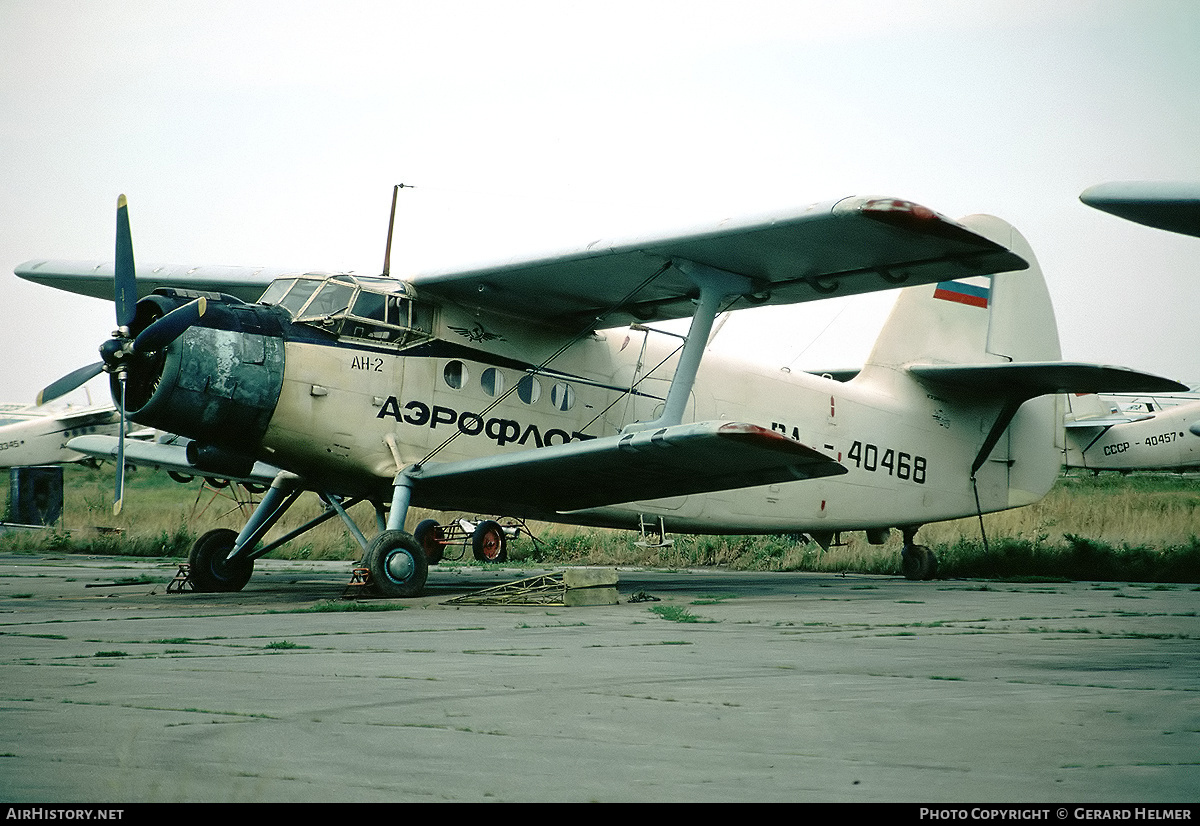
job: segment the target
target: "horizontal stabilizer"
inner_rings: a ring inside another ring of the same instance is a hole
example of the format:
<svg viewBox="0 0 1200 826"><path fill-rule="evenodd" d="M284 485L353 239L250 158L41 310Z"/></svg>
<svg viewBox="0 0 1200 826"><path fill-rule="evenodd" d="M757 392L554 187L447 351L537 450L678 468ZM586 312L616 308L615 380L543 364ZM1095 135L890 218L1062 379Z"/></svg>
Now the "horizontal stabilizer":
<svg viewBox="0 0 1200 826"><path fill-rule="evenodd" d="M1172 380L1123 367L1071 362L1025 362L1015 363L928 365L911 365L909 371L922 380L944 386L1005 397L1021 397L1028 399L1047 394L1076 393L1175 392L1187 387Z"/></svg>
<svg viewBox="0 0 1200 826"><path fill-rule="evenodd" d="M746 423L704 422L547 447L486 458L444 463L430 463L407 473L413 481L414 503L424 507L462 509L518 515L572 511L612 505L843 474L847 469L832 458L779 433Z"/></svg>
<svg viewBox="0 0 1200 826"><path fill-rule="evenodd" d="M1064 426L1069 429L1106 428L1116 425L1155 418L1152 414L1143 414L1138 416L1105 416L1068 420L1064 422Z"/></svg>
<svg viewBox="0 0 1200 826"><path fill-rule="evenodd" d="M1126 368L1094 364L1061 362L1010 362L986 364L922 364L909 366L909 371L920 380L939 387L975 394L982 398L993 398L1002 403L999 416L986 436L972 466L972 475L979 470L1023 403L1039 396L1050 394L1116 392L1167 392L1185 387L1177 382Z"/></svg>
<svg viewBox="0 0 1200 826"><path fill-rule="evenodd" d="M191 475L216 477L238 482L270 484L280 472L278 468L262 462L256 462L248 475L209 472L199 469L188 460L185 445L159 442L126 441L124 445L124 461L131 465L169 470ZM71 450L102 460L115 461L118 449L118 438L93 434L72 438L67 445Z"/></svg>

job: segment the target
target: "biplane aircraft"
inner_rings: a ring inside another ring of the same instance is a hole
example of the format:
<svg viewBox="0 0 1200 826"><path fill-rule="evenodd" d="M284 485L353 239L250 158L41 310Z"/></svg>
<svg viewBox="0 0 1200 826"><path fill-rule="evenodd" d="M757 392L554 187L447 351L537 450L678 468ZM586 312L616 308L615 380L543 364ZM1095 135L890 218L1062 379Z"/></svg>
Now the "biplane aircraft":
<svg viewBox="0 0 1200 826"><path fill-rule="evenodd" d="M596 242L577 252L402 279L383 277L204 267L135 266L125 196L118 200L115 264L34 260L17 267L20 278L116 300L117 331L100 347L102 359L47 386L49 399L106 370L118 407L136 422L192 439L187 457L199 472L248 473L256 460L281 469L241 533L221 528L200 536L190 554L190 577L197 591L233 591L245 587L256 559L279 543L261 544L266 533L303 490L317 491L333 516L364 499L374 506L380 531L369 541L359 535L375 587L390 598L420 594L429 572L425 549L404 527L411 506L636 530L647 522L676 533L734 534L807 533L827 545L837 533L861 529L876 543L898 528L903 535L902 569L909 578L933 578L937 559L914 539L921 524L1027 505L1041 498L1057 479L1062 415L1058 394L1069 392L1167 392L1183 388L1175 382L1125 368L1062 362L1053 311L1041 273L1024 237L1003 220L982 214L955 221L907 200L854 197L682 234L613 244ZM714 320L721 312L900 288L897 303L860 374L847 383L705 352ZM691 317L683 343L648 326L655 321Z"/></svg>
<svg viewBox="0 0 1200 826"><path fill-rule="evenodd" d="M1200 401L1193 400L1182 404L1155 407L1154 402L1145 402L1133 409L1123 409L1110 398L1089 395L1068 397L1069 408L1065 421L1065 446L1063 463L1065 467L1094 471L1169 471L1180 472L1200 469Z"/></svg>
<svg viewBox="0 0 1200 826"><path fill-rule="evenodd" d="M1136 470L1181 471L1200 469L1200 402L1192 395L1165 400L1145 399L1140 405L1122 404L1132 400L1091 396L1072 397L1066 422L1064 466L1095 471L1110 470L1125 472ZM1098 184L1080 194L1082 202L1094 208L1139 224L1180 234L1200 237L1200 185L1191 183L1121 181Z"/></svg>
<svg viewBox="0 0 1200 826"><path fill-rule="evenodd" d="M0 468L48 465L89 460L89 455L66 447L72 439L89 434L115 437L121 426L121 417L113 405L72 406L62 409L48 409L32 405L0 404Z"/></svg>

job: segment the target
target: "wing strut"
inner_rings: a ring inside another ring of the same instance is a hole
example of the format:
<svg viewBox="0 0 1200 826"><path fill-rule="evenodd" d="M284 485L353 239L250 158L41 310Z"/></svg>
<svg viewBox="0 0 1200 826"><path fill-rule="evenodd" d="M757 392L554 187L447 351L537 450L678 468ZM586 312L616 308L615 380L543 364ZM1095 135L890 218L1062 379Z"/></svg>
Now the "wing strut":
<svg viewBox="0 0 1200 826"><path fill-rule="evenodd" d="M752 293L754 288L750 278L689 261L675 260L672 264L688 277L699 289L699 296L677 368L670 385L662 413L654 421L629 424L622 430L625 434L681 424L684 411L693 388L703 354L707 346L714 321L724 302L730 298Z"/></svg>
<svg viewBox="0 0 1200 826"><path fill-rule="evenodd" d="M1020 407L1029 399L1025 396L1008 396L1000 413L984 441L972 465L971 472L972 479L987 460L996 444L1015 416Z"/></svg>

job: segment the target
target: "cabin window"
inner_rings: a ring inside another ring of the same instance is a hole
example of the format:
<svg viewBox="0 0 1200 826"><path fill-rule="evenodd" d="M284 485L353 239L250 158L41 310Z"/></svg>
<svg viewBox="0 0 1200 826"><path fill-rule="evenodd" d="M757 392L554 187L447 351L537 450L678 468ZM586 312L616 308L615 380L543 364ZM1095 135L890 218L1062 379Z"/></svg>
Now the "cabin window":
<svg viewBox="0 0 1200 826"><path fill-rule="evenodd" d="M573 407L575 400L575 391L568 383L560 382L553 385L551 392L551 401L555 408L561 411L568 411Z"/></svg>
<svg viewBox="0 0 1200 826"><path fill-rule="evenodd" d="M486 368L481 375L481 385L484 391L488 396L495 397L500 395L504 392L505 384L504 376L497 368Z"/></svg>
<svg viewBox="0 0 1200 826"><path fill-rule="evenodd" d="M450 361L445 367L443 373L445 382L451 389L460 390L465 386L468 377L466 367L461 361Z"/></svg>
<svg viewBox="0 0 1200 826"><path fill-rule="evenodd" d="M517 389L517 394L521 401L527 404L531 405L537 402L540 397L541 389L540 383L534 376L526 375L518 382Z"/></svg>

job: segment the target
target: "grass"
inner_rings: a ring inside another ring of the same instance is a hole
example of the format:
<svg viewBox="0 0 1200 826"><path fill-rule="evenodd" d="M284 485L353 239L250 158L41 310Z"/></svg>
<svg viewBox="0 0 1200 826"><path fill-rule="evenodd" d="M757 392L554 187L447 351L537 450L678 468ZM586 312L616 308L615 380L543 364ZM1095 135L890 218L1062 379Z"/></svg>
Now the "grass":
<svg viewBox="0 0 1200 826"><path fill-rule="evenodd" d="M1200 583L1200 484L1193 478L1169 474L1114 475L1062 477L1047 497L1033 506L984 516L985 544L977 517L923 526L917 539L935 550L939 558L939 575L947 578L1026 579ZM0 550L128 556L184 558L199 535L215 527L241 529L253 505L230 499L230 489L215 491L196 481L182 486L161 472L139 470L128 474L122 516L112 516L112 467L67 466L64 471L66 493L63 519L54 530L0 532ZM509 543L509 565L590 565L677 568L721 567L735 570L841 572L894 575L899 568L900 535L896 530L883 546L869 545L861 533L847 534L829 548L783 536L673 536L674 543L661 549L638 546L636 533L530 523L538 543L522 537ZM362 551L335 518L274 552L271 556L296 559L355 560ZM267 539L295 527L321 511L315 496L305 495ZM376 531L373 509L361 504L350 512L368 537ZM413 509L409 527L430 516L448 521L451 516ZM1 489L0 513L7 509L7 488Z"/></svg>

